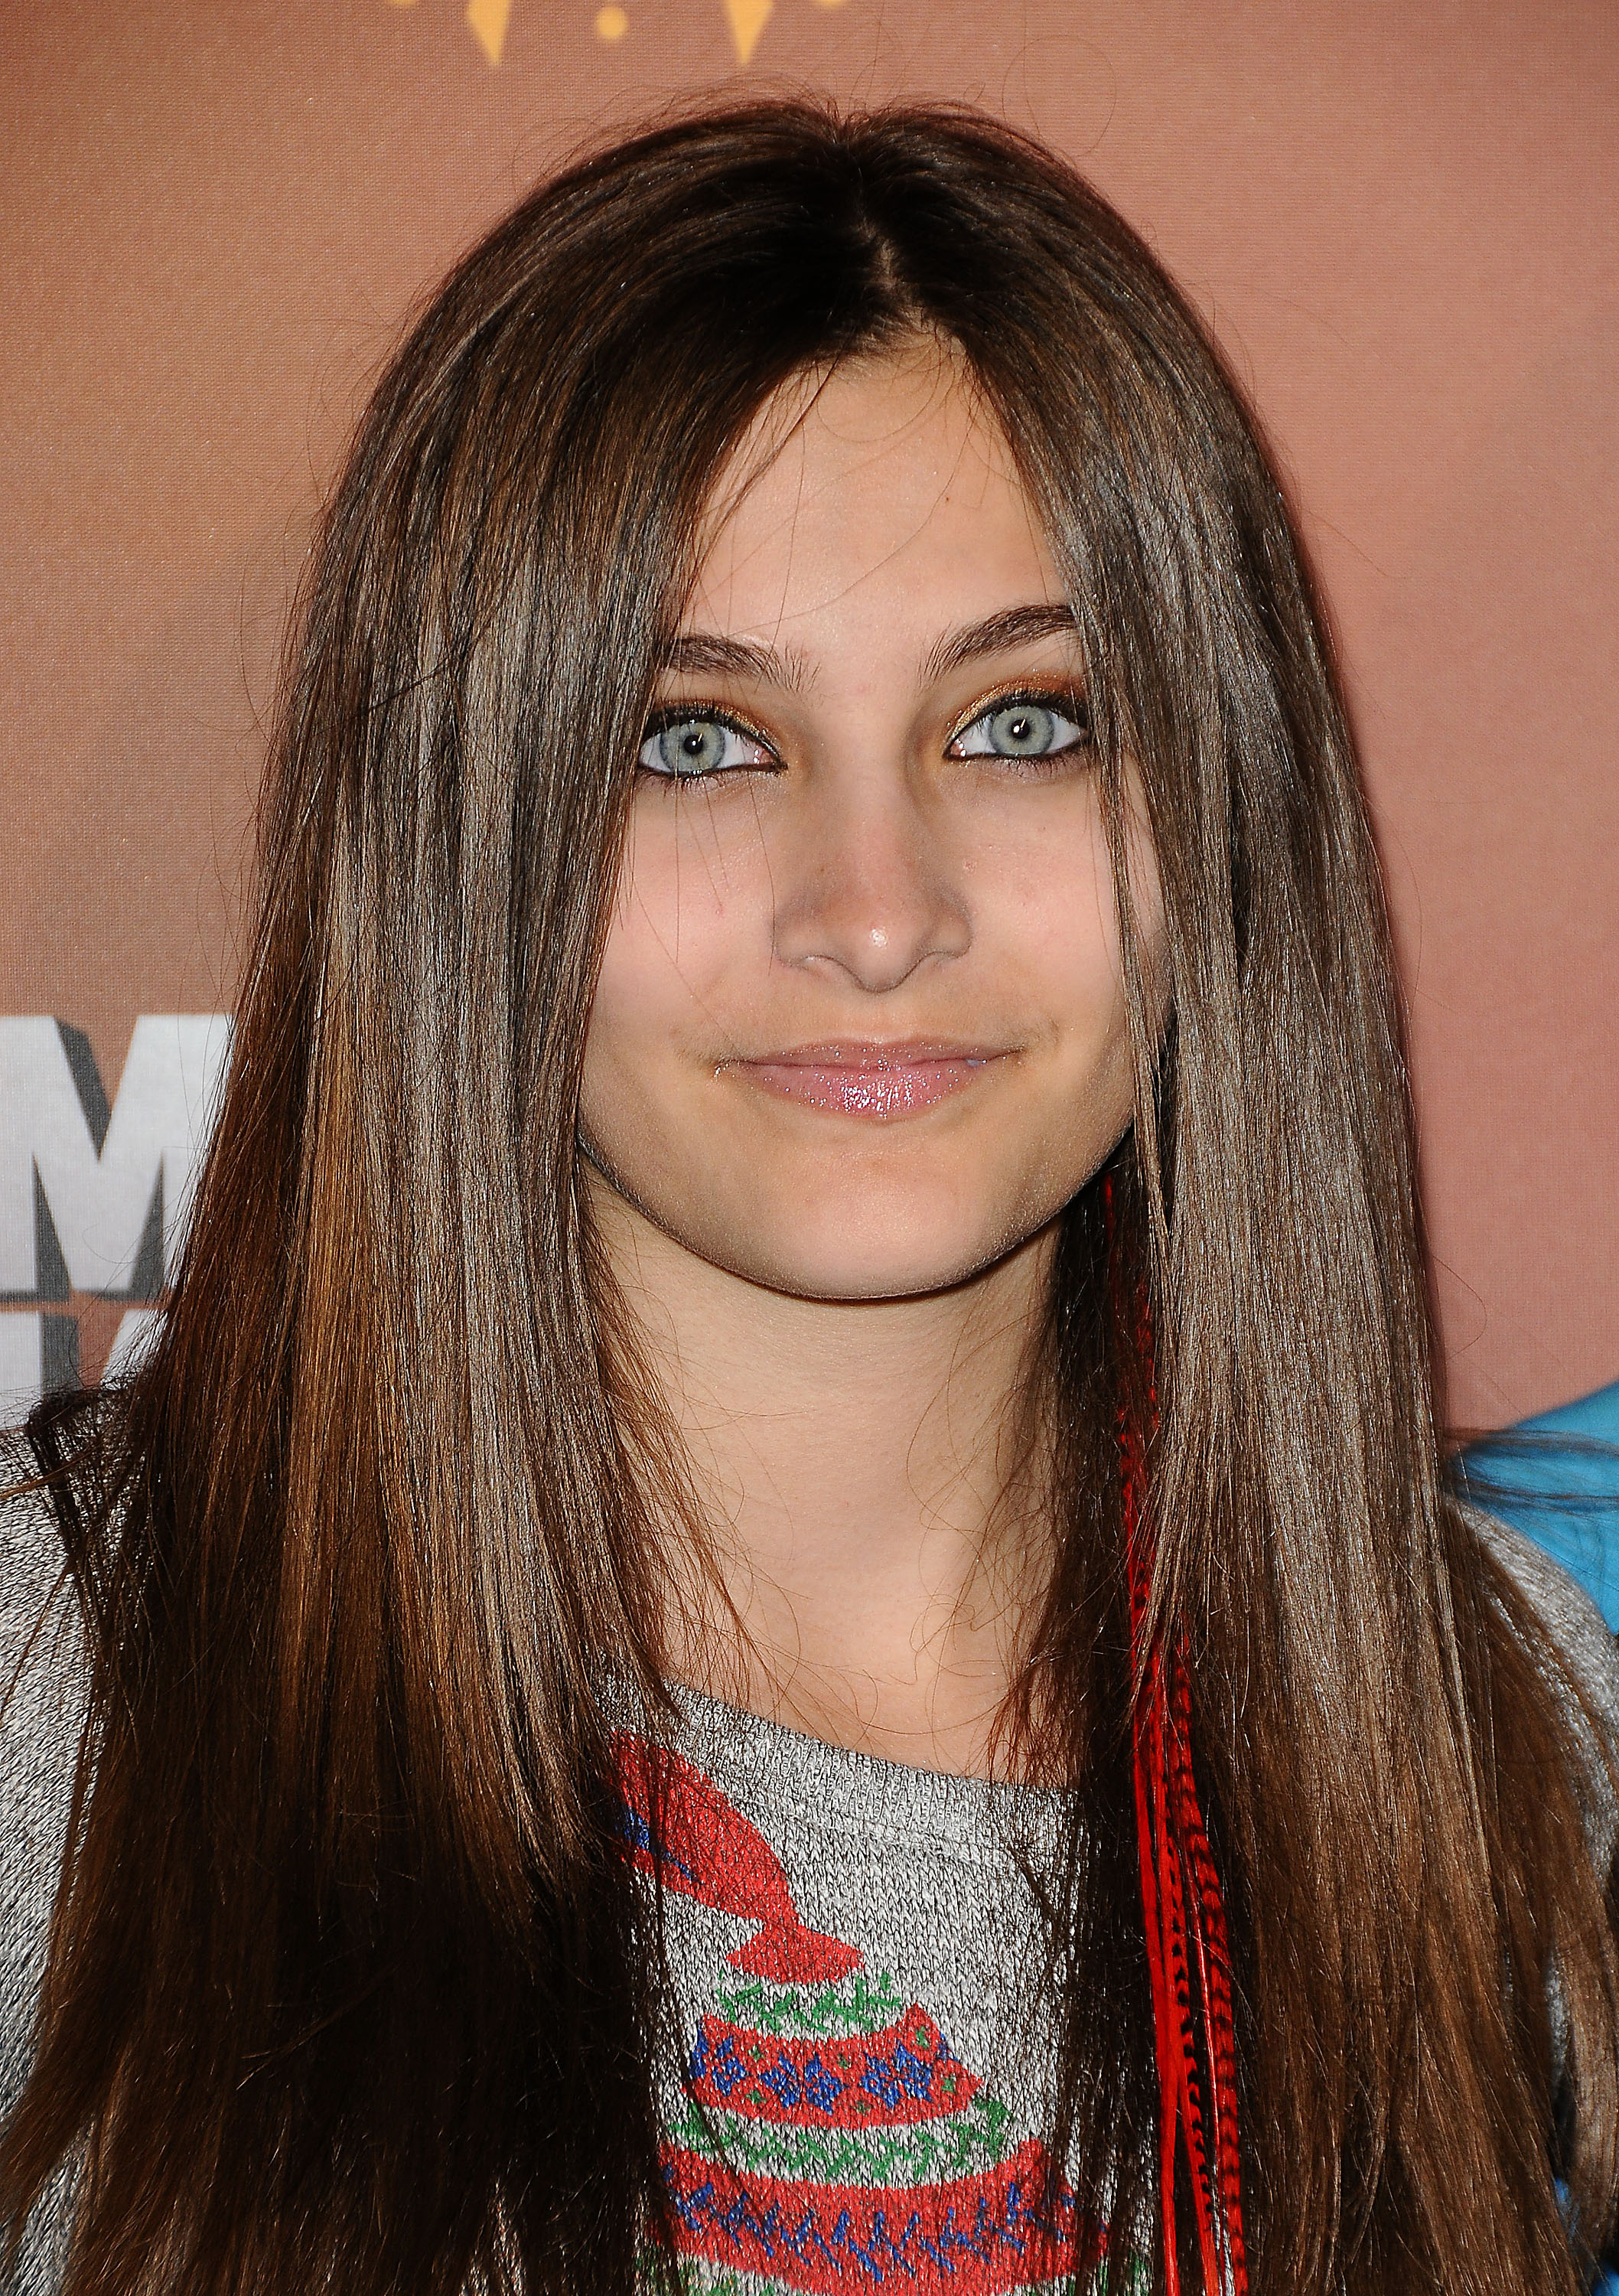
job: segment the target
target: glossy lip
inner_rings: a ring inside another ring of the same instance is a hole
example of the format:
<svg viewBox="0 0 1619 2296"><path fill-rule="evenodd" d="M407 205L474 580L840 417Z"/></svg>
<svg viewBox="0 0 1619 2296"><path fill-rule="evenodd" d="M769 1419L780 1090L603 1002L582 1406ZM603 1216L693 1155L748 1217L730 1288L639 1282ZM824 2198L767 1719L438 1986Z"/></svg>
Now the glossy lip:
<svg viewBox="0 0 1619 2296"><path fill-rule="evenodd" d="M777 1096L821 1111L869 1120L887 1121L920 1114L968 1088L993 1064L1007 1057L1009 1049L929 1039L910 1039L884 1042L840 1040L797 1046L756 1058L733 1059L721 1063L721 1069Z"/></svg>

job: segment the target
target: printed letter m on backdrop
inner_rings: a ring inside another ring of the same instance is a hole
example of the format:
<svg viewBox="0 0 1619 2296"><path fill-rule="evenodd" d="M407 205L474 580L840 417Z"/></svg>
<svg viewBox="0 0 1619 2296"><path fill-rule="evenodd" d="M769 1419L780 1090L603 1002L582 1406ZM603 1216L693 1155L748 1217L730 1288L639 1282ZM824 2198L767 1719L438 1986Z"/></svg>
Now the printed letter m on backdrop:
<svg viewBox="0 0 1619 2296"><path fill-rule="evenodd" d="M152 1297L170 1280L177 1264L196 1172L209 1137L228 1060L231 1026L229 1015L143 1015L136 1021L114 1103L110 1106L86 1037L49 1017L0 1018L0 1292L15 1300L62 1298L71 1290L134 1299Z"/></svg>

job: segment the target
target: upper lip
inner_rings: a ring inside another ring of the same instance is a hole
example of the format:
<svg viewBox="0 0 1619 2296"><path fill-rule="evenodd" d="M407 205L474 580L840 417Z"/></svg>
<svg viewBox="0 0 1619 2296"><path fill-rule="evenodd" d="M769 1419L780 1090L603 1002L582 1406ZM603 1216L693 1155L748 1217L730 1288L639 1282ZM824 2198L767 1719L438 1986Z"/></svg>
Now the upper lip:
<svg viewBox="0 0 1619 2296"><path fill-rule="evenodd" d="M933 1037L913 1037L895 1039L828 1039L735 1057L744 1064L846 1068L881 1070L953 1060L986 1060L1001 1056L1011 1048L1006 1046Z"/></svg>

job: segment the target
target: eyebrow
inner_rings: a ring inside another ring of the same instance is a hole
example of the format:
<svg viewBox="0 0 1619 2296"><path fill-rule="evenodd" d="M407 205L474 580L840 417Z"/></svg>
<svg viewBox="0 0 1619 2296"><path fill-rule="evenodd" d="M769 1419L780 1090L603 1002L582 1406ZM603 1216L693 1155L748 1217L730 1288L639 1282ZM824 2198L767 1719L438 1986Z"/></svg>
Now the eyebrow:
<svg viewBox="0 0 1619 2296"><path fill-rule="evenodd" d="M1033 644L1051 636L1075 637L1078 629L1072 611L1067 604L1031 603L1005 611L961 628L938 642L924 663L924 677L930 683L984 656Z"/></svg>
<svg viewBox="0 0 1619 2296"><path fill-rule="evenodd" d="M810 673L802 657L789 649L782 653L770 647L707 633L688 633L671 637L658 650L658 667L664 674L735 678L801 692L808 683Z"/></svg>
<svg viewBox="0 0 1619 2296"><path fill-rule="evenodd" d="M812 681L813 672L800 654L709 633L693 632L671 636L659 649L658 665L663 674L735 678L801 693ZM1041 603L1008 609L953 631L935 644L923 663L923 680L930 684L984 656L1027 645L1052 636L1075 637L1075 619L1068 605Z"/></svg>

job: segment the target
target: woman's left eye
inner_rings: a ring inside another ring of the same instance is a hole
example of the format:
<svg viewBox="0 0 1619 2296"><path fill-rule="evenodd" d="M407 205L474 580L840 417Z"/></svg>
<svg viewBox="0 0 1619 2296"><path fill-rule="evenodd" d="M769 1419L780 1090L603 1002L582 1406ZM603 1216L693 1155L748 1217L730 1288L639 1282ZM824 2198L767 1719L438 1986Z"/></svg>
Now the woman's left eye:
<svg viewBox="0 0 1619 2296"><path fill-rule="evenodd" d="M696 711L691 715L667 717L649 726L637 757L641 769L673 780L699 779L740 769L775 767L779 760L761 739L731 719Z"/></svg>
<svg viewBox="0 0 1619 2296"><path fill-rule="evenodd" d="M1016 695L996 702L961 728L948 742L945 754L953 758L1002 758L1013 760L1055 757L1088 746L1091 737L1089 717L1083 704L1073 701L1061 708L1054 699Z"/></svg>

